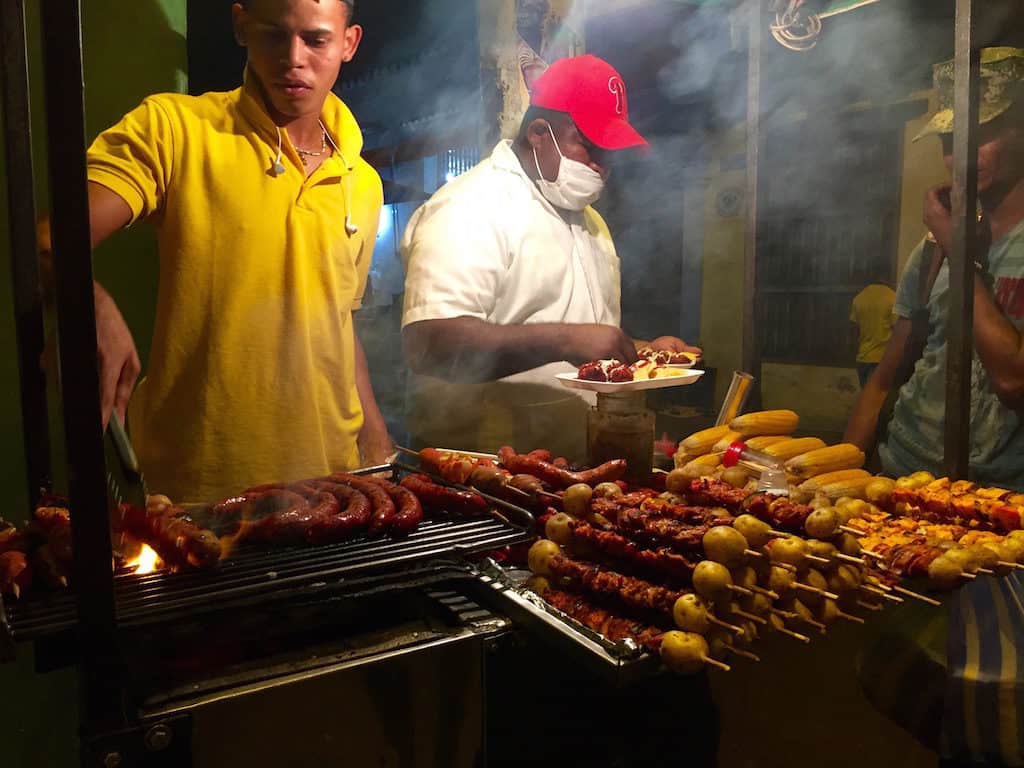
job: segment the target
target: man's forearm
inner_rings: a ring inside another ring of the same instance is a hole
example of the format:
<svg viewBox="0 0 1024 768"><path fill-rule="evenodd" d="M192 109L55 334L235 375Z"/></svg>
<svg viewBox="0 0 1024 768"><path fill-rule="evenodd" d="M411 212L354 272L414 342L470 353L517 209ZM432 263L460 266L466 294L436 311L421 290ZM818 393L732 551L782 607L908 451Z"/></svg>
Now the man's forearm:
<svg viewBox="0 0 1024 768"><path fill-rule="evenodd" d="M425 321L407 326L403 333L406 358L414 371L456 381L477 382L494 380L549 363L565 359L564 346L566 327L561 324L498 325L474 318L464 317L447 320Z"/></svg>
<svg viewBox="0 0 1024 768"><path fill-rule="evenodd" d="M844 437L844 442L853 443L866 452L870 452L874 447L880 413L888 394L887 390L881 388L875 377L871 378L865 386L858 399L851 416Z"/></svg>
<svg viewBox="0 0 1024 768"><path fill-rule="evenodd" d="M1020 333L999 308L991 291L980 276L976 276L974 295L974 339L978 355L992 382L995 393L1006 406L1015 410L1024 410L1024 341Z"/></svg>
<svg viewBox="0 0 1024 768"><path fill-rule="evenodd" d="M356 335L355 340L355 368L356 386L363 414L363 425L358 438L360 452L365 460L374 463L381 461L391 452L392 446L386 423L377 403L375 396L364 350L360 341Z"/></svg>

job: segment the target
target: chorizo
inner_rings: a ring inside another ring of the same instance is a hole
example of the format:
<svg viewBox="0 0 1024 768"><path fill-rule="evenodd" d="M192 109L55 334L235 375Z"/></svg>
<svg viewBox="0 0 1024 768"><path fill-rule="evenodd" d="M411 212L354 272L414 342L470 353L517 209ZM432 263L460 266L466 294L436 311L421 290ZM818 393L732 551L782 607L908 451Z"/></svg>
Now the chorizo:
<svg viewBox="0 0 1024 768"><path fill-rule="evenodd" d="M423 507L417 496L407 488L380 478L374 478L373 481L383 487L397 507L392 529L393 536L405 536L412 532L423 519Z"/></svg>
<svg viewBox="0 0 1024 768"><path fill-rule="evenodd" d="M467 515L477 515L485 513L488 509L488 505L485 499L477 493L455 489L436 484L428 476L415 474L404 477L400 484L415 494L423 506L435 511L441 511Z"/></svg>
<svg viewBox="0 0 1024 768"><path fill-rule="evenodd" d="M514 474L531 474L553 487L563 489L578 483L594 485L604 482L614 482L623 476L627 467L625 460L612 460L592 469L576 472L560 467L553 463L539 460L526 455L517 454L510 446L503 446L498 453L500 464Z"/></svg>
<svg viewBox="0 0 1024 768"><path fill-rule="evenodd" d="M395 504L383 487L369 479L346 473L337 473L323 479L352 487L367 496L372 502L373 510L369 526L369 535L378 535L389 531L393 525L396 512Z"/></svg>

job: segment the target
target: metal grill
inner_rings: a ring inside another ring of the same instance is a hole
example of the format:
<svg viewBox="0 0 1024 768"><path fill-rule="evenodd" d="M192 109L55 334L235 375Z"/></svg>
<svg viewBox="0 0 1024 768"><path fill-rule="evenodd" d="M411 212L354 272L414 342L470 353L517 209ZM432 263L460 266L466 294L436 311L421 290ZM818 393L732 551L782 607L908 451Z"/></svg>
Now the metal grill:
<svg viewBox="0 0 1024 768"><path fill-rule="evenodd" d="M178 616L243 608L286 599L332 593L343 589L354 577L398 569L444 557L462 556L524 542L530 534L505 521L489 518L428 520L405 540L360 540L328 546L267 550L241 546L214 571L160 572L143 576L125 575L114 579L119 625L125 629L174 620ZM69 593L9 602L6 606L8 628L15 641L37 640L73 628L77 622L74 595Z"/></svg>

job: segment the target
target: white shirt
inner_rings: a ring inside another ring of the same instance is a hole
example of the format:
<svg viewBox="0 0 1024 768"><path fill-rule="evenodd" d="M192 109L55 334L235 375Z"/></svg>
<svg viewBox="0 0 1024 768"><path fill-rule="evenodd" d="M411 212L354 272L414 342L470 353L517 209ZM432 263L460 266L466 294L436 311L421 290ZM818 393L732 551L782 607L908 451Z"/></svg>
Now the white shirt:
<svg viewBox="0 0 1024 768"><path fill-rule="evenodd" d="M610 234L599 214L591 208L566 220L546 199L524 171L509 142L501 142L487 160L443 187L413 215L401 241L402 259L407 271L403 324L467 316L500 325L543 323L594 323L620 325L620 265ZM414 436L438 446L432 423L447 427L443 438L465 440L449 447L494 451L500 446L480 444L519 431L522 421L538 420L537 414L526 414L523 409L545 405L552 407L543 420L555 419L556 403L565 407L566 418L575 419L581 393L560 388L553 375L574 370L570 363L552 363L484 385L459 385L415 375L410 392L410 427ZM517 424L517 430L492 429L485 435L472 423L487 420ZM465 428L453 430L447 404L458 411ZM535 430L520 435L520 440L540 439ZM520 451L549 446L538 444L514 446ZM581 435L585 429L585 411L577 426ZM506 415L488 413L504 406ZM560 429L575 428L566 421Z"/></svg>

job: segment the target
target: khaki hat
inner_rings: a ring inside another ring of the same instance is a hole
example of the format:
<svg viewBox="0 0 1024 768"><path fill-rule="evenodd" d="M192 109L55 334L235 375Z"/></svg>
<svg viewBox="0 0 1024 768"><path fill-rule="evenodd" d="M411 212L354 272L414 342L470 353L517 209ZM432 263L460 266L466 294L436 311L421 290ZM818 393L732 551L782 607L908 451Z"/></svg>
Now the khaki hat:
<svg viewBox="0 0 1024 768"><path fill-rule="evenodd" d="M1009 47L984 48L981 52L980 87L980 124L985 124L1007 111L1024 93L1024 49ZM923 130L915 137L914 141L930 135L944 134L953 132L954 72L954 59L935 65L933 77L938 100L938 111Z"/></svg>

